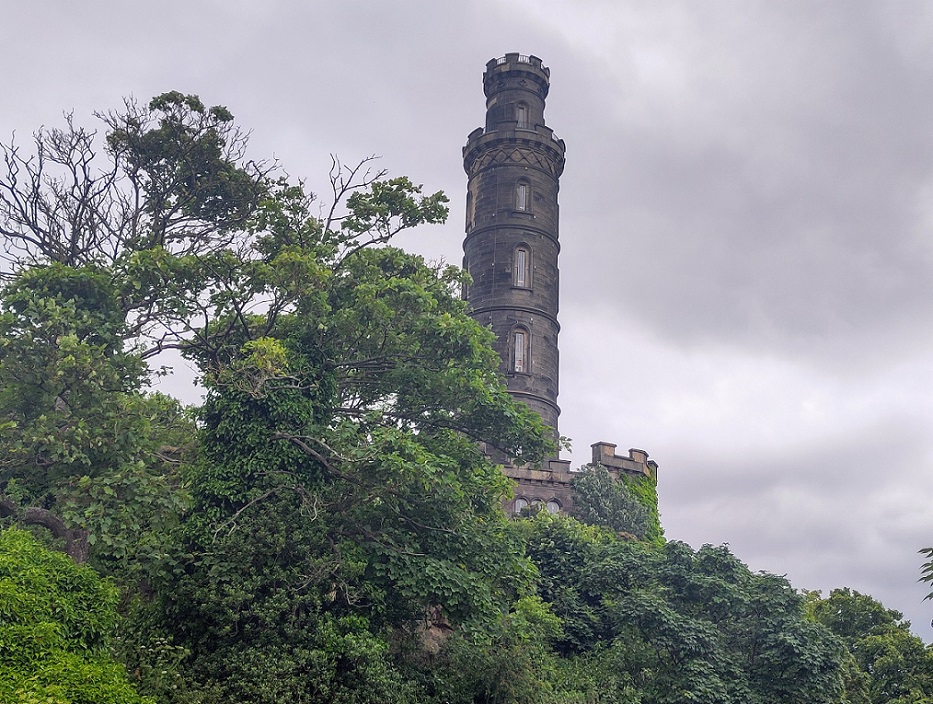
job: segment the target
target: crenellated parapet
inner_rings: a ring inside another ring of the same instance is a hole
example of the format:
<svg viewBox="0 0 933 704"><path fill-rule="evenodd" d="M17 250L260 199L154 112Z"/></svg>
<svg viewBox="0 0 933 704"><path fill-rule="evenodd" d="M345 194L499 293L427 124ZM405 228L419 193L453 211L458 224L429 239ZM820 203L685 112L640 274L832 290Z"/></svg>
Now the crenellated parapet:
<svg viewBox="0 0 933 704"><path fill-rule="evenodd" d="M504 465L503 472L515 482L514 496L503 506L509 515L520 515L525 508L537 506L552 513L574 513L574 496L573 481L578 474L570 469L570 462L565 460L551 460L540 467ZM599 442L592 445L592 465L600 465L618 480L624 480L631 485L632 480L640 479L656 486L658 465L644 450L631 448L626 456L616 454L617 445L605 442ZM657 512L656 500L652 509Z"/></svg>
<svg viewBox="0 0 933 704"><path fill-rule="evenodd" d="M616 455L617 444L598 442L591 446L592 450L592 465L601 465L611 472L619 472L631 475L642 475L657 480L657 463L653 460L648 459L648 453L643 450L632 448L627 455Z"/></svg>
<svg viewBox="0 0 933 704"><path fill-rule="evenodd" d="M537 56L510 52L501 57L490 59L487 63L483 78L484 86L484 91L487 97L494 93L509 89L518 90L535 91L543 101L548 95L550 71Z"/></svg>

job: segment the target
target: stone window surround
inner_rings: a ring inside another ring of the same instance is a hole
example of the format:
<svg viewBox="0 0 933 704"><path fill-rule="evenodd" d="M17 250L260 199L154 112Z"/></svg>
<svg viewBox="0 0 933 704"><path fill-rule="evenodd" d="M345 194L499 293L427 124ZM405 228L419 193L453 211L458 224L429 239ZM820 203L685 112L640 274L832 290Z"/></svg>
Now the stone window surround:
<svg viewBox="0 0 933 704"><path fill-rule="evenodd" d="M510 363L509 368L511 374L531 374L531 334L529 329L523 325L514 325L509 335Z"/></svg>
<svg viewBox="0 0 933 704"><path fill-rule="evenodd" d="M513 248L512 263L512 286L516 288L527 289L532 289L533 259L533 252L531 246L525 242L520 242Z"/></svg>
<svg viewBox="0 0 933 704"><path fill-rule="evenodd" d="M530 507L545 510L549 513L554 514L560 513L562 509L562 505L556 498L552 498L546 501L538 497L531 499L521 496L515 498L512 508L512 513L517 516L521 514L523 510Z"/></svg>
<svg viewBox="0 0 933 704"><path fill-rule="evenodd" d="M514 189L515 197L514 210L525 213L531 213L532 191L531 186L526 180L522 179L517 181Z"/></svg>

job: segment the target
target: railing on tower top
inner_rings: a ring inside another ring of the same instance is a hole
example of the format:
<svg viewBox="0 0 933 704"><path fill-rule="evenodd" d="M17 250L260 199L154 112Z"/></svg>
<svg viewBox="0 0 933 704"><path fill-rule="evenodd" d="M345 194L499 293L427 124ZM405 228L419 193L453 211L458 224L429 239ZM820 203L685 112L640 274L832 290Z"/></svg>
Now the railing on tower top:
<svg viewBox="0 0 933 704"><path fill-rule="evenodd" d="M529 55L518 55L518 63L534 64L533 57ZM499 65L505 64L508 59L507 55L496 59L496 64ZM543 64L541 66L543 69Z"/></svg>

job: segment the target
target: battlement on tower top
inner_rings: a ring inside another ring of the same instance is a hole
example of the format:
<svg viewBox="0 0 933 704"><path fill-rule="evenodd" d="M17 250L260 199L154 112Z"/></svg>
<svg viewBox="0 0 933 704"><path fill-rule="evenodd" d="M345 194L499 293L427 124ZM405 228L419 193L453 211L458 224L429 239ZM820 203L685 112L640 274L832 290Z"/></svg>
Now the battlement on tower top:
<svg viewBox="0 0 933 704"><path fill-rule="evenodd" d="M517 52L510 52L501 57L491 59L487 62L484 74L484 85L492 79L497 78L503 74L514 72L526 73L530 76L534 76L537 81L543 83L546 98L546 93L549 83L550 69L545 66L540 58L533 55L524 55Z"/></svg>
<svg viewBox="0 0 933 704"><path fill-rule="evenodd" d="M527 64L540 69L549 77L549 69L545 66L539 57L532 55L526 55L515 52L510 52L501 57L495 58L487 62L487 71L499 66L506 64Z"/></svg>

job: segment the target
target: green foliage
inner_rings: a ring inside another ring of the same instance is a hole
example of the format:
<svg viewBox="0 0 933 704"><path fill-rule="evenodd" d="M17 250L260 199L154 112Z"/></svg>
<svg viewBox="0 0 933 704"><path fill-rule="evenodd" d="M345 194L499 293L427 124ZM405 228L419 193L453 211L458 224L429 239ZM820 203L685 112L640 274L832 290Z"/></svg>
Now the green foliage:
<svg viewBox="0 0 933 704"><path fill-rule="evenodd" d="M137 178L147 197L142 211L152 219L150 232L141 232L143 239L134 245L140 249L167 244L165 237L170 229L178 229L179 223L216 223L221 231L234 231L245 224L263 190L262 184L249 169L244 168L232 157L242 151L241 136L232 129L233 115L225 108L218 106L207 109L198 97L173 91L153 98L148 105L147 124L141 124L137 115L111 116L111 129L107 136L108 147L123 165L126 172Z"/></svg>
<svg viewBox="0 0 933 704"><path fill-rule="evenodd" d="M107 641L116 624L117 589L102 580L89 568L76 565L66 556L47 550L28 534L14 529L0 530L0 702L51 702L93 704L140 704L151 701L138 696L130 684L123 666L110 658Z"/></svg>
<svg viewBox="0 0 933 704"><path fill-rule="evenodd" d="M466 274L391 247L392 237L406 228L444 221L446 197L401 178L335 164L331 177L333 202L321 210L303 189L244 159L245 140L228 110L175 91L106 116L105 167L96 168L95 133L74 127L37 133L35 159L0 144L9 169L28 178L0 178L0 236L11 274L0 296L0 515L49 528L76 559L81 559L122 580L127 621L115 639L114 588L18 532L0 533L0 701L142 702L109 652L127 664L140 691L166 704L495 702L659 704L929 702L929 654L895 613L848 591L807 601L777 576L752 572L726 549L664 542L654 478L626 475L614 482L603 467L588 468L576 482L581 521L546 514L509 523L500 510L508 482L480 451L478 440L530 463L554 452L540 419L506 393L490 333L470 318L458 294ZM196 422L171 399L143 392L150 373L145 361L173 347L197 365L208 394Z"/></svg>
<svg viewBox="0 0 933 704"><path fill-rule="evenodd" d="M405 178L341 184L350 192L345 211L321 222L309 216L309 199L293 186L276 184L261 205L253 236L228 249L200 258L204 266L196 304L209 323L188 337L184 352L200 366L208 391L196 459L184 468L193 503L178 537L174 569L156 580L175 642L190 651L189 670L198 681L220 683L224 698L269 702L365 697L365 701L400 701L409 695L389 654L388 633L411 631L430 609L439 609L460 628L481 633L495 627L510 602L532 584L533 571L507 527L500 503L508 488L502 473L481 454L477 439L533 461L552 449L540 419L505 392L489 333L468 316L458 294L463 274L455 268L428 265L421 258L384 245L399 229L440 220L446 213L442 194L425 195Z"/></svg>
<svg viewBox="0 0 933 704"><path fill-rule="evenodd" d="M841 692L843 648L826 630L804 619L803 601L781 577L752 573L725 548L706 547L696 552L680 542L668 542L661 549L586 530L569 518L539 516L525 525L527 551L540 572L539 592L562 622L564 636L555 645L574 665L564 670L567 680L561 687L580 687L599 680L604 669L612 671L610 681L619 701L670 702L837 702Z"/></svg>
<svg viewBox="0 0 933 704"><path fill-rule="evenodd" d="M538 597L523 597L516 602L510 612L502 616L494 627L482 634L454 634L441 654L431 663L430 678L423 700L452 704L469 704L473 702L487 702L491 704L538 704L561 701L555 688L558 660L549 645L560 636L560 621Z"/></svg>
<svg viewBox="0 0 933 704"><path fill-rule="evenodd" d="M656 478L642 475L626 475L622 479L629 492L647 511L647 523L643 539L659 546L664 543L664 533L660 518L658 499L657 482Z"/></svg>
<svg viewBox="0 0 933 704"><path fill-rule="evenodd" d="M104 271L54 266L26 271L4 290L0 318L0 413L12 421L0 450L0 464L5 479L17 478L21 489L36 495L60 478L133 461L131 446L135 433L126 423L125 395L139 388L144 369L139 358L123 353L120 335L122 320L111 281Z"/></svg>
<svg viewBox="0 0 933 704"><path fill-rule="evenodd" d="M645 539L651 522L649 509L636 497L625 479L618 479L602 465L586 465L574 478L574 516L586 524L607 526L618 533L628 534L639 539Z"/></svg>
<svg viewBox="0 0 933 704"><path fill-rule="evenodd" d="M159 556L159 533L171 522L182 501L175 466L193 427L175 401L141 392L150 374L143 360L179 343L191 331L208 257L216 258L230 246L235 233L243 235L268 188L264 169L242 158L245 142L225 108L206 108L196 97L167 92L144 107L128 100L123 111L99 116L109 129L103 150L96 145L96 133L76 126L69 117L65 128L37 131L32 155L25 155L16 144L0 145L8 172L0 177L0 242L12 276L0 299L0 505L4 516L49 528L76 560L93 559L108 569L126 568L128 559L150 561Z"/></svg>
<svg viewBox="0 0 933 704"><path fill-rule="evenodd" d="M99 115L109 129L104 149L96 147L96 133L75 126L69 116L66 128L37 131L33 155L25 155L16 144L0 145L8 172L0 177L0 247L8 282L0 296L0 515L21 523L45 527L69 555L118 577L128 590L148 591L147 577L173 564L165 552L166 536L187 499L177 470L195 434L193 419L171 398L142 392L151 374L144 360L180 344L206 323L199 316L203 290L217 277L211 267L223 266L253 229L251 221L269 189L265 167L243 159L245 140L225 108L206 108L196 97L168 92L142 107L129 100L122 112ZM144 675L149 664L169 664L178 652L171 644L148 659L124 649L123 655ZM154 639L138 638L141 649Z"/></svg>
<svg viewBox="0 0 933 704"><path fill-rule="evenodd" d="M869 636L882 634L894 628L904 630L909 629L909 623L905 622L901 613L887 608L869 596L846 588L832 590L827 599L821 599L818 592L807 596L812 596L807 605L808 611L813 619L821 623L852 646L860 639Z"/></svg>
<svg viewBox="0 0 933 704"><path fill-rule="evenodd" d="M610 473L602 464L584 466L574 479L574 516L586 524L605 526L618 533L623 534L658 545L663 545L664 539L658 509L657 484L653 477L623 473Z"/></svg>
<svg viewBox="0 0 933 704"><path fill-rule="evenodd" d="M871 597L846 588L833 590L825 600L815 595L809 602L808 609L813 619L828 628L845 642L857 668L848 687L850 699L879 704L885 703L914 704L933 701L933 652L917 637L910 633L909 622L904 621L901 613L886 608Z"/></svg>
<svg viewBox="0 0 933 704"><path fill-rule="evenodd" d="M130 555L140 560L158 550L158 527L180 507L170 452L159 449L183 444L192 427L176 400L140 392L146 367L138 355L123 350L123 315L111 276L96 268L55 265L26 270L1 292L0 312L0 416L9 419L0 430L0 496L20 507L38 506L50 511L89 544L97 559L125 561Z"/></svg>

